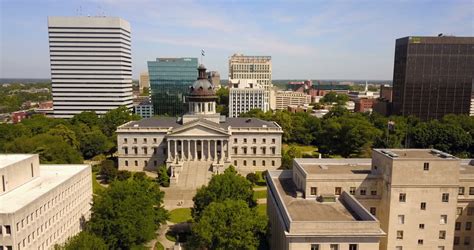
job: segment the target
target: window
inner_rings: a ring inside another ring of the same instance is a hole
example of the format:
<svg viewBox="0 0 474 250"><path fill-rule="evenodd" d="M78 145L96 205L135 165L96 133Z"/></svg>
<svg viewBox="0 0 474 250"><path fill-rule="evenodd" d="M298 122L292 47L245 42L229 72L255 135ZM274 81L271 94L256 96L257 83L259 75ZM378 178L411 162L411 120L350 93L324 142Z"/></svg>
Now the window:
<svg viewBox="0 0 474 250"><path fill-rule="evenodd" d="M273 145L274 143L275 145L276 141L273 137L272 142Z"/></svg>
<svg viewBox="0 0 474 250"><path fill-rule="evenodd" d="M356 187L350 187L350 194L353 195L354 195L356 191Z"/></svg>
<svg viewBox="0 0 474 250"><path fill-rule="evenodd" d="M360 195L366 195L366 189L365 188L361 188L360 191Z"/></svg>
<svg viewBox="0 0 474 250"><path fill-rule="evenodd" d="M335 195L341 195L342 189L341 187L335 187Z"/></svg>
<svg viewBox="0 0 474 250"><path fill-rule="evenodd" d="M438 246L438 250L445 250L445 247L443 246Z"/></svg>
<svg viewBox="0 0 474 250"><path fill-rule="evenodd" d="M122 148L124 149L124 154L128 154L128 148L126 147Z"/></svg>
<svg viewBox="0 0 474 250"><path fill-rule="evenodd" d="M234 166L237 166L237 160L234 160Z"/></svg>
<svg viewBox="0 0 474 250"><path fill-rule="evenodd" d="M5 225L5 232L7 235L11 234L11 229L10 225Z"/></svg>
<svg viewBox="0 0 474 250"><path fill-rule="evenodd" d="M320 245L318 244L311 244L311 250L320 250Z"/></svg>
<svg viewBox="0 0 474 250"><path fill-rule="evenodd" d="M399 250L403 250L403 247L401 246L396 246L396 248L394 249Z"/></svg>
<svg viewBox="0 0 474 250"><path fill-rule="evenodd" d="M443 224L441 225L447 224L447 215L441 215L440 218L440 224Z"/></svg>
<svg viewBox="0 0 474 250"><path fill-rule="evenodd" d="M454 238L454 243L452 244L456 245L459 245L460 243L460 237L456 236Z"/></svg>
<svg viewBox="0 0 474 250"><path fill-rule="evenodd" d="M266 143L266 139L264 137L262 140L262 143L266 144L264 143Z"/></svg>
<svg viewBox="0 0 474 250"><path fill-rule="evenodd" d="M398 232L397 230L397 239L403 239L403 231L399 230Z"/></svg>
<svg viewBox="0 0 474 250"><path fill-rule="evenodd" d="M276 150L275 151L275 147L273 147L271 148L272 154L275 154Z"/></svg>
<svg viewBox="0 0 474 250"><path fill-rule="evenodd" d="M134 144L138 143L137 142L137 138L134 138Z"/></svg>
<svg viewBox="0 0 474 250"><path fill-rule="evenodd" d="M472 222L466 222L465 229L467 231L471 231L472 227Z"/></svg>
<svg viewBox="0 0 474 250"><path fill-rule="evenodd" d="M446 239L446 231L442 230L440 231L439 232L439 239Z"/></svg>
<svg viewBox="0 0 474 250"><path fill-rule="evenodd" d="M135 163L135 166L138 166L138 161L136 159L134 163Z"/></svg>
<svg viewBox="0 0 474 250"><path fill-rule="evenodd" d="M311 195L317 195L317 187L311 187L310 190Z"/></svg>
<svg viewBox="0 0 474 250"><path fill-rule="evenodd" d="M449 202L449 193L443 193L442 196L442 202Z"/></svg>
<svg viewBox="0 0 474 250"><path fill-rule="evenodd" d="M470 245L470 237L468 236L467 235L464 239L464 245Z"/></svg>
<svg viewBox="0 0 474 250"><path fill-rule="evenodd" d="M349 244L349 250L358 250L358 245L356 244Z"/></svg>
<svg viewBox="0 0 474 250"><path fill-rule="evenodd" d="M419 229L424 229L425 228L425 224L419 224Z"/></svg>
<svg viewBox="0 0 474 250"><path fill-rule="evenodd" d="M135 147L133 148L135 156L137 153L138 155L138 149Z"/></svg>
<svg viewBox="0 0 474 250"><path fill-rule="evenodd" d="M254 147L252 148L253 154L257 154L256 148Z"/></svg>
<svg viewBox="0 0 474 250"><path fill-rule="evenodd" d="M234 138L234 143L238 143L238 139L236 138Z"/></svg>
<svg viewBox="0 0 474 250"><path fill-rule="evenodd" d="M256 160L253 160L253 166L256 166Z"/></svg>
<svg viewBox="0 0 474 250"><path fill-rule="evenodd" d="M127 138L124 138L123 141L125 144L128 142Z"/></svg>
<svg viewBox="0 0 474 250"><path fill-rule="evenodd" d="M237 147L234 147L233 150L234 150L234 154L237 154Z"/></svg>
<svg viewBox="0 0 474 250"><path fill-rule="evenodd" d="M399 196L399 201L402 202L406 202L406 193L400 193Z"/></svg>
<svg viewBox="0 0 474 250"><path fill-rule="evenodd" d="M371 195L375 195L373 196L377 195L377 191L375 190L371 190Z"/></svg>
<svg viewBox="0 0 474 250"><path fill-rule="evenodd" d="M157 138L153 138L153 143L156 144L157 142Z"/></svg>
<svg viewBox="0 0 474 250"><path fill-rule="evenodd" d="M423 245L424 242L423 239L418 239L418 245Z"/></svg>
<svg viewBox="0 0 474 250"><path fill-rule="evenodd" d="M243 140L243 143L247 143L247 139L245 137Z"/></svg>
<svg viewBox="0 0 474 250"><path fill-rule="evenodd" d="M266 148L264 147L260 148L262 149L262 154L266 154Z"/></svg>
<svg viewBox="0 0 474 250"><path fill-rule="evenodd" d="M266 165L266 161L264 160L262 160L262 166L265 166Z"/></svg>
<svg viewBox="0 0 474 250"><path fill-rule="evenodd" d="M423 167L424 171L429 171L429 163L425 162Z"/></svg>
<svg viewBox="0 0 474 250"><path fill-rule="evenodd" d="M405 216L403 215L398 215L398 224L404 224L404 220Z"/></svg>
<svg viewBox="0 0 474 250"><path fill-rule="evenodd" d="M467 210L467 215L470 216L474 215L474 207L468 207Z"/></svg>
<svg viewBox="0 0 474 250"><path fill-rule="evenodd" d="M339 245L337 244L330 244L330 250L339 250Z"/></svg>
<svg viewBox="0 0 474 250"><path fill-rule="evenodd" d="M145 155L149 153L148 152L147 147L143 147L143 151Z"/></svg>
<svg viewBox="0 0 474 250"><path fill-rule="evenodd" d="M246 160L244 160L243 163L244 166L248 165L246 164Z"/></svg>
<svg viewBox="0 0 474 250"><path fill-rule="evenodd" d="M125 160L125 166L128 166L128 160Z"/></svg>
<svg viewBox="0 0 474 250"><path fill-rule="evenodd" d="M272 160L272 166L275 166L275 162L276 161Z"/></svg>
<svg viewBox="0 0 474 250"><path fill-rule="evenodd" d="M421 202L420 207L421 210L426 210L426 202Z"/></svg>
<svg viewBox="0 0 474 250"><path fill-rule="evenodd" d="M375 216L376 214L376 208L374 207L370 207L370 213Z"/></svg>
<svg viewBox="0 0 474 250"><path fill-rule="evenodd" d="M461 222L456 222L455 225L455 230L457 231L461 230Z"/></svg>
<svg viewBox="0 0 474 250"><path fill-rule="evenodd" d="M461 207L457 207L457 215L462 215L463 208Z"/></svg>
<svg viewBox="0 0 474 250"><path fill-rule="evenodd" d="M474 187L469 187L469 195L474 195Z"/></svg>
<svg viewBox="0 0 474 250"><path fill-rule="evenodd" d="M458 194L459 195L464 195L465 191L465 188L463 187L459 187Z"/></svg>
<svg viewBox="0 0 474 250"><path fill-rule="evenodd" d="M257 139L255 138L253 138L253 144L256 144L257 143Z"/></svg>
<svg viewBox="0 0 474 250"><path fill-rule="evenodd" d="M147 138L143 138L143 143L147 143Z"/></svg>

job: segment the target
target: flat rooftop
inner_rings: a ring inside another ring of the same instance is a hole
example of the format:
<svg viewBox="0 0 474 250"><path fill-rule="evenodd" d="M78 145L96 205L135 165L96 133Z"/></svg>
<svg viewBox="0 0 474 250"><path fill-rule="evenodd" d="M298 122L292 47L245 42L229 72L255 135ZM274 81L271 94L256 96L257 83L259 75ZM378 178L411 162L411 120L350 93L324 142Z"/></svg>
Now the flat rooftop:
<svg viewBox="0 0 474 250"><path fill-rule="evenodd" d="M460 173L462 175L474 175L474 159L463 159L461 160Z"/></svg>
<svg viewBox="0 0 474 250"><path fill-rule="evenodd" d="M373 149L373 151L375 151L385 155L393 159L457 159L457 158L447 153L434 149Z"/></svg>
<svg viewBox="0 0 474 250"><path fill-rule="evenodd" d="M323 159L307 158L294 158L295 162L309 175L340 174L371 174L371 158L362 158L340 159L331 159L327 158Z"/></svg>
<svg viewBox="0 0 474 250"><path fill-rule="evenodd" d="M85 169L89 167L89 165L59 165L40 165L40 176L0 196L0 213L13 213L33 202L53 189L57 187Z"/></svg>
<svg viewBox="0 0 474 250"><path fill-rule="evenodd" d="M152 118L147 118L136 121L133 121L121 126L121 127L126 128L130 128L134 127L141 128L178 128L184 126L174 117L150 117ZM267 121L255 118L225 118L225 120L215 124L215 125L220 127L226 129L230 126L234 128L260 128L265 127L274 128L278 128L278 126L275 122Z"/></svg>
<svg viewBox="0 0 474 250"><path fill-rule="evenodd" d="M17 162L33 157L33 155L29 154L0 154L0 168L3 168Z"/></svg>
<svg viewBox="0 0 474 250"><path fill-rule="evenodd" d="M272 178L274 184L283 201L292 221L355 221L359 220L355 214L352 214L346 206L336 199L336 202L329 202L321 203L313 199L296 198L296 187L291 178Z"/></svg>

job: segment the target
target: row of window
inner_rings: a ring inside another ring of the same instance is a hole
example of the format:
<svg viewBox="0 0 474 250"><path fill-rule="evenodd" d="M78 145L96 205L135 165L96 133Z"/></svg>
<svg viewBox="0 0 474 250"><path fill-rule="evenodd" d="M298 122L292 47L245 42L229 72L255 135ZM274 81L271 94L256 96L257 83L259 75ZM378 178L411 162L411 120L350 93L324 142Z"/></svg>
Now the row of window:
<svg viewBox="0 0 474 250"><path fill-rule="evenodd" d="M148 147L142 147L142 150L143 154L147 155L148 153ZM136 147L132 147L133 153L133 154L137 155L138 153L138 148ZM158 150L158 147L152 147L153 151L153 154L157 154ZM124 153L125 154L129 154L128 147L123 147ZM163 148L162 150L163 154L166 154L166 148Z"/></svg>
<svg viewBox="0 0 474 250"><path fill-rule="evenodd" d="M270 70L270 65L266 64L232 64L232 70L266 70Z"/></svg>
<svg viewBox="0 0 474 250"><path fill-rule="evenodd" d="M318 195L318 188L316 187L311 187L310 190L310 194L313 195ZM359 195L365 196L366 194L367 196L367 189L363 187L361 188L359 188ZM334 195L341 195L342 191L342 187L335 187ZM355 195L356 193L356 187L350 187L349 193L352 195ZM376 196L377 194L377 190L374 189L370 191L370 195Z"/></svg>
<svg viewBox="0 0 474 250"><path fill-rule="evenodd" d="M398 230L397 232L396 239L399 240L403 240L404 236L404 231L402 230ZM446 239L446 231L444 230L440 230L439 232L438 239L442 239L442 240ZM418 242L419 245L423 245L423 239L419 239ZM424 229L424 225L425 224L421 224L420 223L420 227L423 225L423 228L421 228L419 229Z"/></svg>
<svg viewBox="0 0 474 250"><path fill-rule="evenodd" d="M449 193L442 193L441 197L441 201L445 203L449 202ZM406 193L400 193L399 196L399 202L406 202L407 197ZM422 210L425 210L426 208L426 202L421 202L421 204L420 206Z"/></svg>
<svg viewBox="0 0 474 250"><path fill-rule="evenodd" d="M153 161L153 166L156 167L158 166L158 161L156 160ZM124 163L127 168L129 165L129 161L127 160L125 160ZM138 167L139 164L137 159L136 161L135 159L134 164L135 165L133 166ZM147 166L148 165L148 161L146 159L144 162L144 166ZM161 162L164 164L165 162L166 161Z"/></svg>
<svg viewBox="0 0 474 250"><path fill-rule="evenodd" d="M471 231L472 229L472 222L466 222L465 224L465 228L463 228L467 231ZM456 222L455 225L455 229L456 231L460 231L462 227L462 222Z"/></svg>
<svg viewBox="0 0 474 250"><path fill-rule="evenodd" d="M252 166L256 166L257 165L257 161L255 160L252 161ZM266 160L262 160L261 165L262 166L266 166ZM247 166L247 160L243 160L243 162L242 160L243 166ZM271 160L271 166L275 166L275 160ZM236 160L234 160L234 166L238 166L238 161Z"/></svg>
<svg viewBox="0 0 474 250"><path fill-rule="evenodd" d="M467 207L467 215L470 216L474 216L474 207ZM463 213L463 208L461 207L457 207L457 215L462 215Z"/></svg>
<svg viewBox="0 0 474 250"><path fill-rule="evenodd" d="M445 225L447 224L448 216L446 215L440 215L440 225ZM405 215L398 215L398 224L402 225L405 224ZM419 224L419 229L424 229L425 224Z"/></svg>
<svg viewBox="0 0 474 250"><path fill-rule="evenodd" d="M241 153L244 154L248 154L248 152L247 147L241 147ZM252 154L256 155L257 153L257 148L255 147L251 147L251 150ZM265 155L267 152L266 147L261 147L261 154ZM271 154L275 155L276 153L276 148L274 147L270 147L271 153ZM233 147L233 152L234 154L238 154L238 147Z"/></svg>
<svg viewBox="0 0 474 250"><path fill-rule="evenodd" d="M465 187L459 187L458 195L465 195ZM474 187L469 187L469 195L474 195Z"/></svg>
<svg viewBox="0 0 474 250"><path fill-rule="evenodd" d="M468 246L471 244L471 237L469 236L465 236L463 241L463 245ZM454 245L460 245L461 239L461 237L457 236L455 236L454 239Z"/></svg>
<svg viewBox="0 0 474 250"><path fill-rule="evenodd" d="M319 250L323 249L321 245L319 244L311 244L311 250ZM330 244L330 250L342 250L339 244ZM349 244L349 246L348 250L358 250L358 244Z"/></svg>
<svg viewBox="0 0 474 250"><path fill-rule="evenodd" d="M244 138L240 141L242 141L242 143L246 144L248 142L247 138ZM267 142L266 138L262 138L261 141L262 144L266 144ZM252 141L253 144L256 144L258 142L257 138L253 138ZM239 141L238 138L234 138L234 144L238 144ZM276 139L274 138L272 138L271 141L272 144L275 144L276 143Z"/></svg>

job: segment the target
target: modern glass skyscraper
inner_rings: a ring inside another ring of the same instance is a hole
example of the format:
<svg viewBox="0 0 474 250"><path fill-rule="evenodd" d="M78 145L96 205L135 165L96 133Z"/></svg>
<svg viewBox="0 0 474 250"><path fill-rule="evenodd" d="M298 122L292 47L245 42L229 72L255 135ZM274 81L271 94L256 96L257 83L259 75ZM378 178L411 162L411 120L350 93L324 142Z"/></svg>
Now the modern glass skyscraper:
<svg viewBox="0 0 474 250"><path fill-rule="evenodd" d="M187 106L185 106L185 95L189 92L189 88L193 82L197 79L198 58L157 58L156 61L148 61L148 71L149 75L152 101L155 115L164 115L177 116L183 114L187 111Z"/></svg>

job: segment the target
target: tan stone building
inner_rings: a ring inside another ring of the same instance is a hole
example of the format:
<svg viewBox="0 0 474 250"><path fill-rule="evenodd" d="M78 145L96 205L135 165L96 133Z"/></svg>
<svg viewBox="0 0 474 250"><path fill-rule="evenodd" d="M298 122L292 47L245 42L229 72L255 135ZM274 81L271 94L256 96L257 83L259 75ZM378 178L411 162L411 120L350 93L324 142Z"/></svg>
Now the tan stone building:
<svg viewBox="0 0 474 250"><path fill-rule="evenodd" d="M472 250L474 246L472 241L474 236L472 225L474 221L474 164L468 160L462 160L440 151L428 149L374 149L372 159L295 159L290 180L297 193L313 206L324 206L317 200L334 199L339 202L345 194L349 194L368 211L375 216L380 223L380 229L387 234L381 238L378 250L393 249L399 250L426 249L444 250L442 249ZM275 207L281 211L291 211L290 205L275 205L278 200L284 199L283 194L275 195L273 184L269 183L268 211L272 230L282 230L288 236L288 229L281 226L282 212L275 213ZM334 235L327 238L331 242L310 240L307 234L300 234L295 241L304 241L308 244L320 244L323 249L348 249L344 245L348 241L359 245L359 249L371 249L363 246L351 235L340 239L336 237L344 231L333 230ZM323 217L319 218L314 217L308 224L326 223L327 227L331 227L334 222ZM281 249L310 249L306 248L292 247L293 241L287 240ZM282 182L275 176L281 173L269 171L273 182ZM311 232L316 235L326 233L323 229ZM282 237L273 237L271 243L279 242ZM297 199L294 194L288 199ZM327 248L332 243L335 248ZM354 229L353 234L360 231Z"/></svg>
<svg viewBox="0 0 474 250"><path fill-rule="evenodd" d="M150 80L148 72L142 72L141 74L140 72L139 83L139 89L140 93L143 93L144 88L148 88L150 91Z"/></svg>
<svg viewBox="0 0 474 250"><path fill-rule="evenodd" d="M170 118L162 117L145 119L129 122L117 128L117 136L119 163L119 169L134 171L156 171L160 165L165 164L171 171L171 185L177 185L187 187L197 187L207 183L214 173L222 172L226 167L232 164L243 174L251 172L278 168L281 164L281 137L283 132L280 126L276 123L253 118L227 118L216 112L216 102L215 88L207 79L203 64L199 68L199 78L192 86L187 98L189 109L188 113L179 118Z"/></svg>
<svg viewBox="0 0 474 250"><path fill-rule="evenodd" d="M92 197L91 169L89 165L40 165L38 155L12 154L14 155L0 155L0 249L12 250L29 249L52 249L55 244L62 244L69 238L80 232L85 221L89 219Z"/></svg>
<svg viewBox="0 0 474 250"><path fill-rule="evenodd" d="M276 94L276 109L281 110L286 110L290 105L292 106L296 105L297 106L302 106L307 105L311 103L311 96L301 92L287 91L277 91Z"/></svg>

